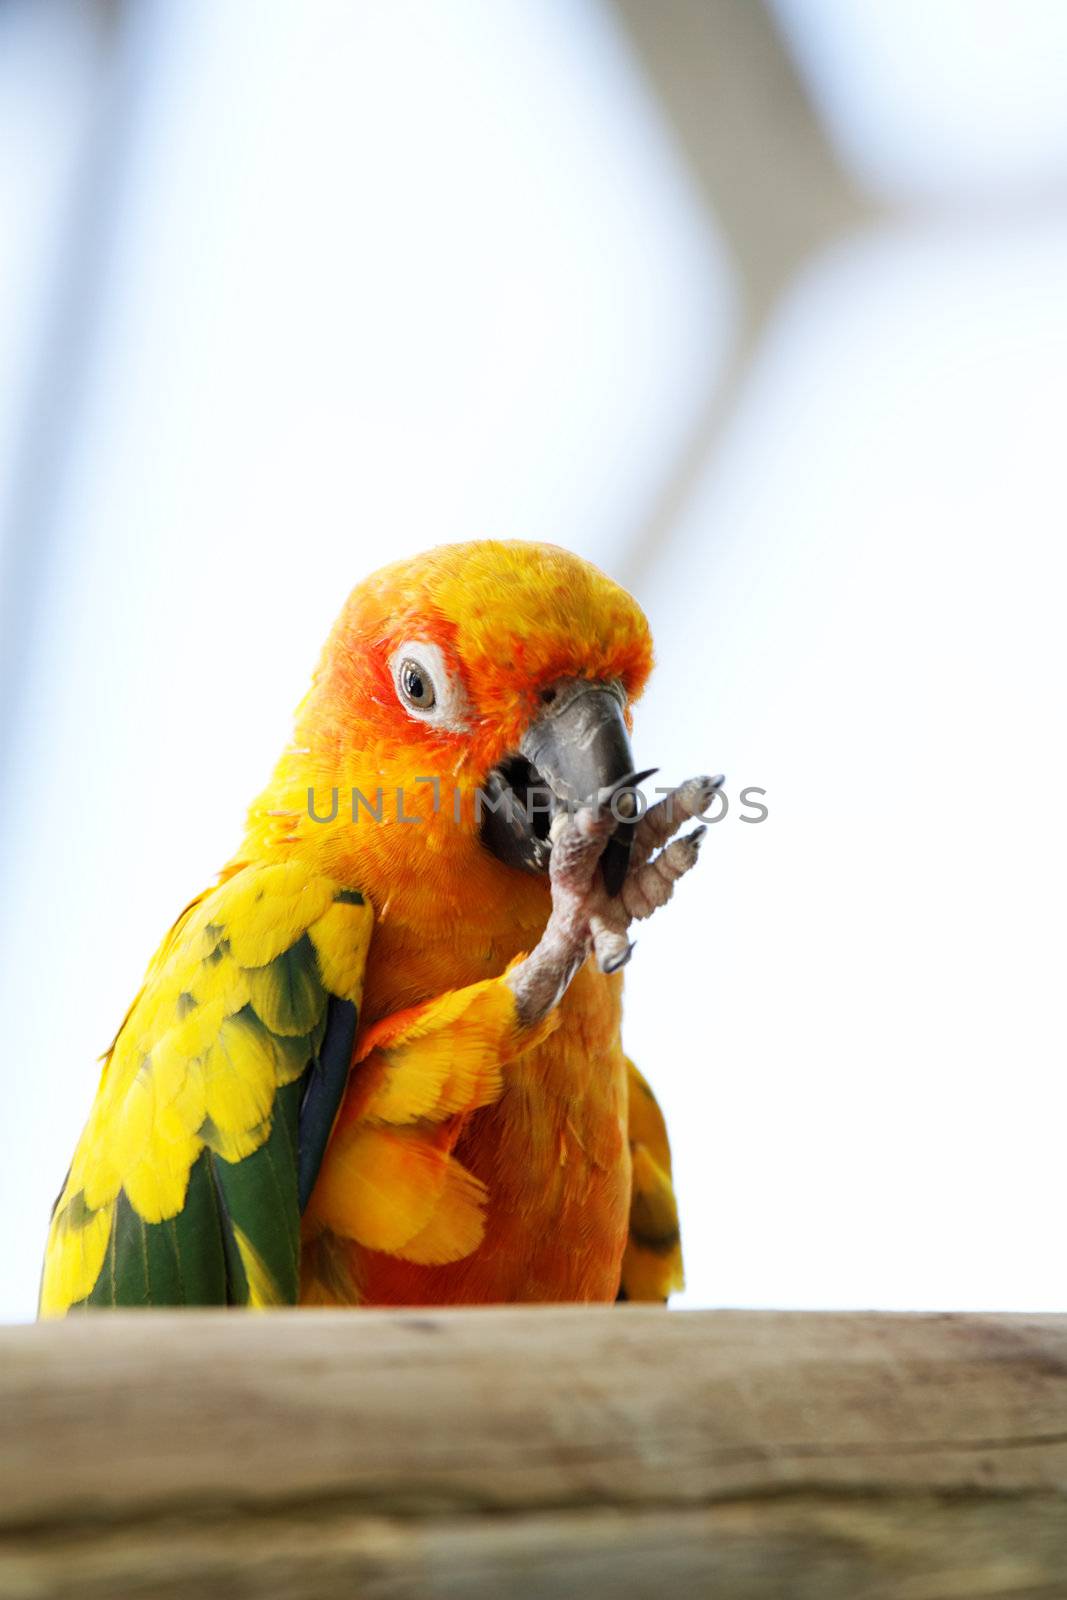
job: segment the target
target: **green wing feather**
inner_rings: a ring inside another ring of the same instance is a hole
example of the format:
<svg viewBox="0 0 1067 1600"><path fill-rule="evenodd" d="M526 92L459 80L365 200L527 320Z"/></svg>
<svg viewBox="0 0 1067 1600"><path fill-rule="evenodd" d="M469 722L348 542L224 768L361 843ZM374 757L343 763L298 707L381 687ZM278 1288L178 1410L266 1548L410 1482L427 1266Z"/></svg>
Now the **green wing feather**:
<svg viewBox="0 0 1067 1600"><path fill-rule="evenodd" d="M372 914L357 892L308 873L297 862L243 866L185 911L160 949L106 1059L98 1095L52 1218L42 1283L41 1314L55 1316L81 1306L238 1304L258 1306L296 1302L299 1282L300 1210L318 1167L348 1073Z"/></svg>

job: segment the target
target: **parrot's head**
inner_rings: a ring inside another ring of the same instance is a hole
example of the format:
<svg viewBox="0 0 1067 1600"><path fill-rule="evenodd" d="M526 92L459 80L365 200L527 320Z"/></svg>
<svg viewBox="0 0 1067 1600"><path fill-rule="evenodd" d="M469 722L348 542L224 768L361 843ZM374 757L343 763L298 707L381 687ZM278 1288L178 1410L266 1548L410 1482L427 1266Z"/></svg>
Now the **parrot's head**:
<svg viewBox="0 0 1067 1600"><path fill-rule="evenodd" d="M440 547L375 573L353 591L328 641L316 678L298 717L296 751L312 757L319 812L328 811L330 790L339 790L339 822L351 822L351 791L356 788L360 850L433 862L445 855L472 865L487 853L514 870L547 873L554 812L626 777L634 767L629 741L632 703L643 687L653 661L648 623L634 599L594 566L560 547L519 541L482 541ZM623 819L603 858L605 879L614 893L625 875L631 828ZM378 810L389 824L387 840L369 838ZM423 827L392 825L413 818Z"/></svg>

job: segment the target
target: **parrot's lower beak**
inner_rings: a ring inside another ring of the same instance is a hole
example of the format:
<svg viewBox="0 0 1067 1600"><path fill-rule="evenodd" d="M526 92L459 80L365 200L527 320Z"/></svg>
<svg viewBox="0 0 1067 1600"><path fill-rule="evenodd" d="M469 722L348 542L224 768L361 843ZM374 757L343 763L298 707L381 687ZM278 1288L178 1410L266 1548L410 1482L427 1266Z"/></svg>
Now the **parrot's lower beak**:
<svg viewBox="0 0 1067 1600"><path fill-rule="evenodd" d="M516 754L503 761L487 778L481 825L481 841L504 863L537 873L547 872L551 849L550 830L555 816L609 789L619 788L627 778L637 781L623 711L623 698L616 687L586 680L566 680L545 691L545 709L529 727ZM615 803L615 812L621 819L600 860L606 886L612 895L619 893L628 868L634 825L626 816L635 812L633 799L623 791Z"/></svg>

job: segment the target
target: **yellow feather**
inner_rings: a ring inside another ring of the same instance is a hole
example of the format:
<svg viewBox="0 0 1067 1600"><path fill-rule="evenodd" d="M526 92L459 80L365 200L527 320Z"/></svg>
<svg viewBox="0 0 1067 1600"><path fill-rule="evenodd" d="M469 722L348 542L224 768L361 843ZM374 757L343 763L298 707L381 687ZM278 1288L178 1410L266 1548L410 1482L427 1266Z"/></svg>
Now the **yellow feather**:
<svg viewBox="0 0 1067 1600"><path fill-rule="evenodd" d="M490 1104L498 1098L503 1082L501 1036L514 1026L514 1000L496 980L445 996L394 1046L385 1046L379 1053L387 1068L363 1110L365 1118L400 1125L424 1118L437 1119Z"/></svg>
<svg viewBox="0 0 1067 1600"><path fill-rule="evenodd" d="M375 1063L384 1068L360 1113L365 1119L399 1125L423 1119L440 1120L454 1114L473 1111L498 1100L503 1084L503 1068L515 1055L540 1043L559 1023L555 1012L534 1028L520 1029L512 991L497 980L488 980L459 991L451 991L426 1007L393 1043L387 1040L375 1053Z"/></svg>
<svg viewBox="0 0 1067 1600"><path fill-rule="evenodd" d="M273 1277L257 1251L243 1230L234 1225L233 1232L249 1286L249 1308L262 1309L278 1306L282 1299Z"/></svg>
<svg viewBox="0 0 1067 1600"><path fill-rule="evenodd" d="M363 976L373 923L373 915L368 905L335 901L329 908L308 930L315 948L322 980L328 992L359 1004L362 996Z"/></svg>
<svg viewBox="0 0 1067 1600"><path fill-rule="evenodd" d="M357 1126L338 1131L309 1206L315 1221L341 1236L375 1249L394 1252L425 1229L447 1181L450 1157L418 1130Z"/></svg>
<svg viewBox="0 0 1067 1600"><path fill-rule="evenodd" d="M635 1144L632 1151L633 1179L629 1237L622 1265L621 1282L628 1298L635 1301L665 1300L669 1294L685 1287L676 1199L670 1177L644 1144Z"/></svg>
<svg viewBox="0 0 1067 1600"><path fill-rule="evenodd" d="M140 1161L149 1141L155 1110L155 1086L147 1057L114 1111L106 1130L102 1130L107 1138L113 1165L121 1172L128 1172Z"/></svg>
<svg viewBox="0 0 1067 1600"><path fill-rule="evenodd" d="M322 878L309 878L306 867L297 861L266 866L236 877L227 885L224 928L232 956L243 968L263 967L290 947L327 910L333 899L334 887Z"/></svg>
<svg viewBox="0 0 1067 1600"><path fill-rule="evenodd" d="M635 1302L664 1302L672 1293L679 1292L684 1288L684 1276L680 1254L664 1257L640 1249L630 1241L625 1251L621 1279L628 1299Z"/></svg>
<svg viewBox="0 0 1067 1600"><path fill-rule="evenodd" d="M204 1055L203 1062L206 1113L214 1125L225 1133L240 1133L260 1123L269 1116L276 1086L276 1055L269 1037L255 1020L243 1013L225 1020L219 1030L217 1038Z"/></svg>
<svg viewBox="0 0 1067 1600"><path fill-rule="evenodd" d="M179 1132L194 1133L201 1128L207 1114L207 1095L202 1061L192 1058L182 1063L180 1073L177 1059L160 1088L159 1099L161 1103L160 1121L172 1129L171 1137L177 1137Z"/></svg>
<svg viewBox="0 0 1067 1600"><path fill-rule="evenodd" d="M649 1241L655 1241L665 1249L676 1242L678 1234L678 1218L676 1201L670 1177L663 1169L644 1145L634 1145L632 1156L632 1181L631 1228Z"/></svg>
<svg viewBox="0 0 1067 1600"><path fill-rule="evenodd" d="M171 1130L157 1121L153 1126L143 1154L125 1173L122 1186L133 1208L145 1221L154 1223L176 1216L184 1205L191 1167L202 1147L202 1141L179 1127L171 1138Z"/></svg>
<svg viewBox="0 0 1067 1600"><path fill-rule="evenodd" d="M429 1221L415 1236L395 1250L397 1255L414 1263L440 1265L461 1259L474 1251L481 1244L485 1230L485 1208L487 1193L485 1186L457 1161L449 1159L445 1183L435 1202Z"/></svg>
<svg viewBox="0 0 1067 1600"><path fill-rule="evenodd" d="M171 1061L182 1062L203 1054L214 1042L224 1019L241 1010L248 997L248 987L243 980L243 974L235 973L234 977L242 980L195 1005L180 1019L170 1019L152 1047L152 1061L157 1069L170 1070Z"/></svg>
<svg viewBox="0 0 1067 1600"><path fill-rule="evenodd" d="M60 1316L73 1304L83 1299L90 1293L98 1278L105 1259L111 1229L114 1207L108 1206L87 1216L79 1226L73 1223L68 1210L58 1211L52 1227L41 1288L40 1310L43 1317Z"/></svg>
<svg viewBox="0 0 1067 1600"><path fill-rule="evenodd" d="M668 1137L664 1118L650 1085L631 1060L627 1060L629 1093L628 1120L629 1137L632 1143L643 1145L654 1157L658 1165L670 1178L671 1160Z"/></svg>
<svg viewBox="0 0 1067 1600"><path fill-rule="evenodd" d="M177 1037L183 1048L195 1054L205 1045L223 1015L240 1011L250 998L248 975L231 956L222 953L217 960L208 960L185 975L188 987L184 991L196 1003L183 1019L186 1031Z"/></svg>
<svg viewBox="0 0 1067 1600"><path fill-rule="evenodd" d="M241 1161L261 1147L270 1135L271 1124L270 1119L239 1133L225 1132L208 1121L202 1129L203 1143L222 1159L232 1163Z"/></svg>
<svg viewBox="0 0 1067 1600"><path fill-rule="evenodd" d="M115 1201L121 1185L121 1178L112 1148L100 1132L101 1112L99 1106L92 1117L74 1158L67 1189L71 1194L82 1188L87 1206L90 1210L97 1210Z"/></svg>

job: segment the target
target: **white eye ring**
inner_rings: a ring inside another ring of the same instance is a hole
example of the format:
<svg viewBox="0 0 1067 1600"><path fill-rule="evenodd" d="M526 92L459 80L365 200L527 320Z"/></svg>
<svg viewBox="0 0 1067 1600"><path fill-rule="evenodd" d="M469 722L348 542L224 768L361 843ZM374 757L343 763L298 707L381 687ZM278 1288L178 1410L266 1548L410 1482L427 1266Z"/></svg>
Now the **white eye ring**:
<svg viewBox="0 0 1067 1600"><path fill-rule="evenodd" d="M449 668L439 647L426 641L413 640L400 645L390 657L389 665L398 699L408 714L414 719L454 731L466 730L469 708L462 684Z"/></svg>

